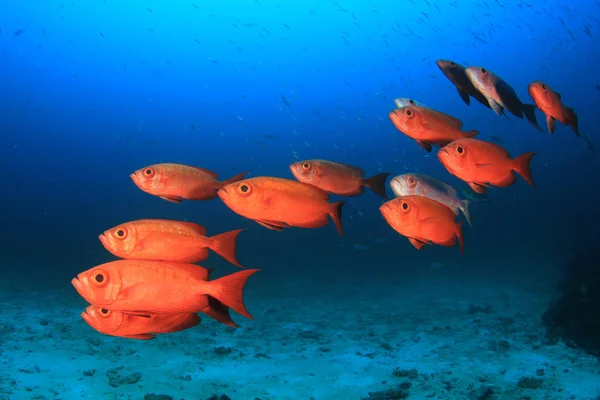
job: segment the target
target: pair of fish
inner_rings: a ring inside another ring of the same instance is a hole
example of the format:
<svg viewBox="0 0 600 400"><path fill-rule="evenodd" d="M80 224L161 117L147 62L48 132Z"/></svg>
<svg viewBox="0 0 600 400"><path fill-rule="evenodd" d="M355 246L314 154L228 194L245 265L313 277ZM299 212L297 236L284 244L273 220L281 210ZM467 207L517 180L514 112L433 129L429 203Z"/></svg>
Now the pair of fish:
<svg viewBox="0 0 600 400"><path fill-rule="evenodd" d="M366 179L363 170L353 166L320 159L299 161L290 165L291 172L298 181L273 177L257 177L243 180L222 187L218 192L218 196L232 211L269 229L280 231L289 227L312 228L319 228L327 225L329 217L334 221L339 235L343 236L341 213L344 201L329 203L329 193L345 196L357 196L364 193L365 186L386 199L385 183L389 173L381 173Z"/></svg>
<svg viewBox="0 0 600 400"><path fill-rule="evenodd" d="M491 108L497 115L503 115L506 110L521 120L524 116L536 129L541 130L537 121L535 113L535 105L523 103L519 98L515 90L507 83L497 75L485 68L476 66L465 67L453 61L440 59L436 61L437 65L444 74L456 88L460 96L467 105L470 105L470 98L472 97L485 106Z"/></svg>
<svg viewBox="0 0 600 400"><path fill-rule="evenodd" d="M513 159L505 149L496 144L476 139L465 138L454 141L440 149L437 155L439 160L450 173L468 184L477 193L484 194L487 187L507 187L513 185L516 181L515 172L524 178L527 183L534 187L530 165L535 153L529 152L518 156Z"/></svg>
<svg viewBox="0 0 600 400"><path fill-rule="evenodd" d="M415 173L407 173L394 177L390 182L390 186L395 195L399 197L412 195L423 196L438 202L444 205L453 211L457 217L461 211L470 226L472 225L470 210L470 201L467 199L461 199L455 189L450 185L423 174Z"/></svg>
<svg viewBox="0 0 600 400"><path fill-rule="evenodd" d="M239 267L243 267L239 262L236 255L236 240L238 236L244 229L240 229L227 232L210 237L206 237L206 229L197 223L159 219L145 219L127 222L105 231L99 238L103 246L114 255L120 258L134 260L148 260L167 261L187 263L198 263L208 258L209 248L231 263Z"/></svg>
<svg viewBox="0 0 600 400"><path fill-rule="evenodd" d="M199 323L198 312L204 313L229 326L236 327L229 314L229 308L248 318L252 318L243 301L243 289L248 278L260 270L256 269L248 269L224 276L215 280L209 280L210 270L196 265L183 263L146 260L118 260L97 266L79 274L72 280L72 284L80 295L92 306L81 316L88 324L102 333L135 339L150 339L156 334L186 329ZM105 322L102 318L112 316L118 320Z"/></svg>
<svg viewBox="0 0 600 400"><path fill-rule="evenodd" d="M444 146L454 140L467 137L474 138L480 133L476 130L466 131L462 130L463 125L462 121L449 115L427 107L410 99L395 99L396 105L403 105L388 114L389 118L397 129L407 136L413 139L424 149L428 152L432 151L433 146Z"/></svg>
<svg viewBox="0 0 600 400"><path fill-rule="evenodd" d="M186 165L170 163L164 163L149 166L138 170L132 173L130 177L135 184L143 191L150 194L171 202L179 203L183 200L208 200L215 199L219 189L228 184L242 180L246 176L246 171L224 181L218 181L218 175L211 170Z"/></svg>

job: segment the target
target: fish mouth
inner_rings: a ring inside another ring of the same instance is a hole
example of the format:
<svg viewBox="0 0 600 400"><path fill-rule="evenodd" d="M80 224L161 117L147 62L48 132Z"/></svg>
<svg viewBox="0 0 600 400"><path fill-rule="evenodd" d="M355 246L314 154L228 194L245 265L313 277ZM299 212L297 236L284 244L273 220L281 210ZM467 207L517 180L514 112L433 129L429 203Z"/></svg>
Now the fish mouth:
<svg viewBox="0 0 600 400"><path fill-rule="evenodd" d="M229 194L226 187L222 187L217 191L217 195L223 200L229 197Z"/></svg>
<svg viewBox="0 0 600 400"><path fill-rule="evenodd" d="M87 296L85 294L85 290L84 286L81 281L77 278L73 278L71 282L74 287L80 296L84 298L85 299L87 299Z"/></svg>
<svg viewBox="0 0 600 400"><path fill-rule="evenodd" d="M101 233L98 237L101 243L106 247L106 246L108 242L108 238L103 234L105 233Z"/></svg>
<svg viewBox="0 0 600 400"><path fill-rule="evenodd" d="M80 315L83 320L89 325L92 326L92 317L87 311L83 311Z"/></svg>
<svg viewBox="0 0 600 400"><path fill-rule="evenodd" d="M392 190L396 195L397 197L403 190L404 186L401 181L395 178L394 178L390 181L389 185Z"/></svg>

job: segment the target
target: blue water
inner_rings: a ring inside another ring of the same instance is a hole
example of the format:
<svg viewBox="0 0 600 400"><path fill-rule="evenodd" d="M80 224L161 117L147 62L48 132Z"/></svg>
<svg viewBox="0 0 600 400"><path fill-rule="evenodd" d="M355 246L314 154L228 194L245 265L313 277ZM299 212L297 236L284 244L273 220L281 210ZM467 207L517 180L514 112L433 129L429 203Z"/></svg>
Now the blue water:
<svg viewBox="0 0 600 400"><path fill-rule="evenodd" d="M81 271L114 259L98 242L98 233L126 221L144 218L185 219L203 224L210 234L246 227L238 241L238 257L245 266L264 269L251 280L256 285L277 285L281 279L330 279L333 283L354 280L370 284L437 263L469 275L523 268L556 269L576 251L597 245L600 235L599 161L570 128L559 124L555 135L548 134L542 113L536 114L544 132L538 132L525 120L501 117L474 101L467 107L434 62L440 58L487 67L513 86L523 101L531 104L526 85L541 79L562 95L563 102L578 112L580 131L598 143L600 9L598 1L543 1L536 0L440 1L218 1L8 0L0 3L0 170L2 174L0 242L3 274L25 285L68 286L71 278ZM385 170L393 175L412 171L427 174L461 188L466 187L414 142L397 131L388 118L396 97L409 97L464 121L465 130L478 129L482 140L498 136L512 155L536 151L532 166L535 189L519 178L514 186L489 190L491 202L472 205L474 228L464 227L466 257L456 248L429 246L419 252L387 225L378 209L383 201L368 190L363 196L348 199L343 212L344 238L338 236L332 223L321 229L288 229L282 233L270 231L233 213L219 199L175 205L141 192L131 181L128 174L141 167L162 162L188 164L216 171L222 180L247 170L250 176L277 176L293 179L288 166L299 159L321 158L360 166L370 176ZM213 254L203 266L230 268L224 260Z"/></svg>

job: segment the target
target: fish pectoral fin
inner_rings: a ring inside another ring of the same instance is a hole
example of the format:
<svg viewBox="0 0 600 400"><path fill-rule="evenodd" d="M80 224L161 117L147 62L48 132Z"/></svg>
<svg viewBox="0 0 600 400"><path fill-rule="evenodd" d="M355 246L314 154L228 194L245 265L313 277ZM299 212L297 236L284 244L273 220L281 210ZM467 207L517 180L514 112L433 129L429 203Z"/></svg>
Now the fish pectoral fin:
<svg viewBox="0 0 600 400"><path fill-rule="evenodd" d="M269 229L281 232L284 228L288 228L291 227L289 224L277 221L259 220L254 221L266 228Z"/></svg>
<svg viewBox="0 0 600 400"><path fill-rule="evenodd" d="M146 318L151 318L151 315L146 311L128 311L124 312L121 312L124 314L136 316Z"/></svg>
<svg viewBox="0 0 600 400"><path fill-rule="evenodd" d="M172 197L164 196L158 196L162 199L170 202L179 204L181 202L181 198Z"/></svg>
<svg viewBox="0 0 600 400"><path fill-rule="evenodd" d="M491 166L493 164L485 163L477 163L476 162L475 167L479 168L483 168Z"/></svg>
<svg viewBox="0 0 600 400"><path fill-rule="evenodd" d="M474 182L468 182L469 187L474 191L479 194L484 194L486 193L486 189L485 186L482 185Z"/></svg>
<svg viewBox="0 0 600 400"><path fill-rule="evenodd" d="M418 250L422 250L422 248L427 244L415 238L408 238L409 242Z"/></svg>
<svg viewBox="0 0 600 400"><path fill-rule="evenodd" d="M457 88L457 90L460 96L465 103L465 104L469 106L470 104L470 97L469 93Z"/></svg>
<svg viewBox="0 0 600 400"><path fill-rule="evenodd" d="M498 103L495 100L489 99L488 100L490 106L494 111L497 115L502 115L504 108Z"/></svg>
<svg viewBox="0 0 600 400"><path fill-rule="evenodd" d="M429 152L431 152L432 148L432 146L430 143L419 140L417 140L416 143L426 151Z"/></svg>
<svg viewBox="0 0 600 400"><path fill-rule="evenodd" d="M546 116L548 129L551 134L552 134L555 132L556 124L556 120L552 117L549 115Z"/></svg>

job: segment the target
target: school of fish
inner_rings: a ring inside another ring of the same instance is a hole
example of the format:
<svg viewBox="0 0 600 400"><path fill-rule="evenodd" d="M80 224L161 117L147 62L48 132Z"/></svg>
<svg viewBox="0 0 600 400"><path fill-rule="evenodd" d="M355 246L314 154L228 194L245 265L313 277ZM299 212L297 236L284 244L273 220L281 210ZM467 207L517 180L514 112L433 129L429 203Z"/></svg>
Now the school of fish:
<svg viewBox="0 0 600 400"><path fill-rule="evenodd" d="M396 197L390 200L386 193L386 182L390 174L386 172L367 177L364 170L355 166L323 159L304 160L292 163L289 168L295 180L268 176L245 178L245 172L220 182L215 172L197 167L171 163L156 164L139 169L130 175L131 180L142 191L170 202L179 203L184 200L210 200L218 198L235 213L271 230L282 231L287 228L322 228L332 220L339 235L343 236L342 215L343 201L331 202L329 196L360 196L367 188L386 201L380 207L381 214L390 227L408 240L419 251L427 245L458 246L464 255L462 223L456 219L462 214L471 227L470 201L484 195L489 188L504 188L515 184L517 174L534 187L530 166L535 153L529 152L513 157L500 145L477 139L478 130L463 130L463 121L411 99L397 98L389 117L394 126L428 152L438 147L437 157L448 173L465 182L472 191L461 197L451 185L420 173L406 173L392 178L389 185ZM253 318L244 305L243 290L249 277L261 270L244 268L236 256L236 241L243 228L208 236L205 228L197 223L158 219L143 219L124 223L100 233L99 238L104 248L119 259L90 268L73 279L72 284L89 305L81 315L85 322L100 333L119 337L142 340L195 327L201 322L199 312L231 327L239 327L231 318L231 310L247 318ZM577 116L573 109L565 106L560 95L543 82L535 81L527 89L535 104L523 104L512 87L488 69L475 66L465 67L450 60L438 60L437 65L456 88L463 101L469 106L471 97L498 114L507 117L505 111L521 119L526 118L536 129L541 130L536 118L536 108L545 115L549 132L554 134L557 122L569 126L580 136ZM216 279L209 279L212 271L197 265L209 257L210 250L243 270ZM584 135L589 147L593 151L591 141Z"/></svg>

